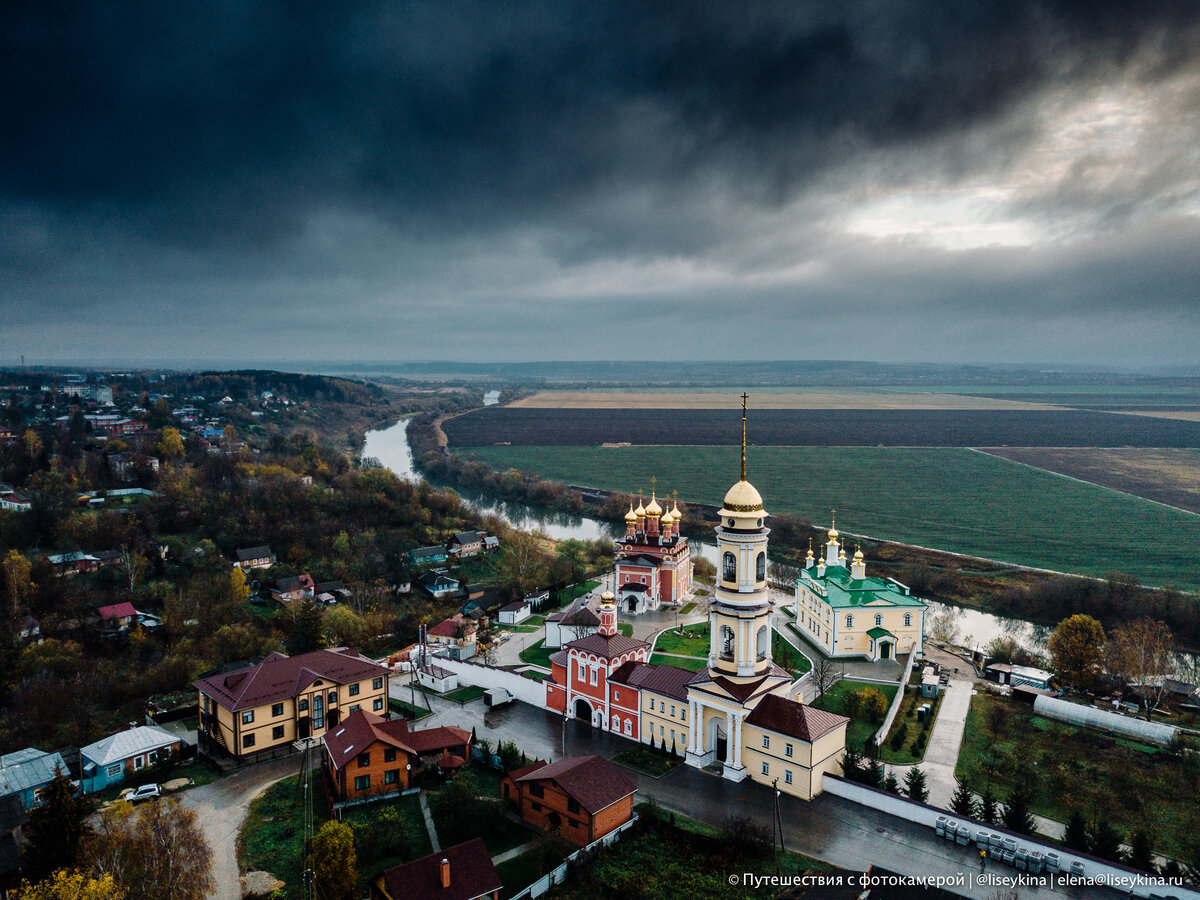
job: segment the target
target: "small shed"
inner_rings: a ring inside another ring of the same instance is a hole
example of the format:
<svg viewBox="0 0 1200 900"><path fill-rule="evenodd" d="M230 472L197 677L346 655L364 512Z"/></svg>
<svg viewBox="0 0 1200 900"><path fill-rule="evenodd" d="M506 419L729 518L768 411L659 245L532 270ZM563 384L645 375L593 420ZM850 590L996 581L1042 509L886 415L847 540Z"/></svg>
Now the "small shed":
<svg viewBox="0 0 1200 900"><path fill-rule="evenodd" d="M940 680L938 675L932 668L928 667L923 670L920 688L920 693L923 698L936 698L940 688Z"/></svg>
<svg viewBox="0 0 1200 900"><path fill-rule="evenodd" d="M426 688L442 693L453 691L459 687L459 681L457 673L429 663L418 668L417 675L419 684Z"/></svg>
<svg viewBox="0 0 1200 900"><path fill-rule="evenodd" d="M529 618L532 613L530 600L520 600L508 604L500 608L498 616L500 624L515 625L519 624Z"/></svg>

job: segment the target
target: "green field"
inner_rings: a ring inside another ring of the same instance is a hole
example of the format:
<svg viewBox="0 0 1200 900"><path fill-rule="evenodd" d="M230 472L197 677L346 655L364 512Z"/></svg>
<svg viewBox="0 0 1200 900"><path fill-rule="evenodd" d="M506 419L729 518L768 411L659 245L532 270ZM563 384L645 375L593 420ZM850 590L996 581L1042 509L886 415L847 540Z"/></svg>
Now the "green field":
<svg viewBox="0 0 1200 900"><path fill-rule="evenodd" d="M844 702L846 694L871 688L882 693L890 705L899 686L843 679L836 683L811 705L816 708L844 715ZM852 719L847 728L847 745L861 750L867 740L873 738L882 723L873 723L860 719Z"/></svg>
<svg viewBox="0 0 1200 900"><path fill-rule="evenodd" d="M748 475L763 495L767 509L824 524L835 507L839 527L846 532L1031 566L1101 576L1118 570L1145 583L1200 589L1200 570L1193 565L1194 549L1200 542L1200 516L963 448L752 447ZM663 487L693 502L718 503L738 472L737 448L701 446L601 447L511 447L472 447L471 454L499 469L514 467L553 480L617 490L648 485L653 475Z"/></svg>

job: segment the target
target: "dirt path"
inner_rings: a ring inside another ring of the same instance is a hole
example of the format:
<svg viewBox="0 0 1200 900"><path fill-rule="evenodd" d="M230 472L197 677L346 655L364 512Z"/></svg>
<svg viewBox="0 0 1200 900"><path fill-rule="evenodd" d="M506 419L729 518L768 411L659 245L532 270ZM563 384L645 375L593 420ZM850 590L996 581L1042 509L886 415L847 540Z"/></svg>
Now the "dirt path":
<svg viewBox="0 0 1200 900"><path fill-rule="evenodd" d="M252 800L274 783L299 772L302 757L294 756L269 761L240 770L215 782L192 789L182 795L183 805L196 811L199 824L212 850L214 887L209 900L241 900L237 853L238 834Z"/></svg>

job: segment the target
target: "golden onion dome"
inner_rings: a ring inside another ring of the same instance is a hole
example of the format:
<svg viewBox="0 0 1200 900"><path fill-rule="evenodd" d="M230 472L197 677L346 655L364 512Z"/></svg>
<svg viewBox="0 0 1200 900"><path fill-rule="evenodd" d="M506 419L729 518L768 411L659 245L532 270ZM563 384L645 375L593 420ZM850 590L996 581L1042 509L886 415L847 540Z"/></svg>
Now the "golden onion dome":
<svg viewBox="0 0 1200 900"><path fill-rule="evenodd" d="M864 556L860 548L856 550L853 559L857 562L864 560Z"/></svg>
<svg viewBox="0 0 1200 900"><path fill-rule="evenodd" d="M653 494L652 495L652 499L650 504L646 507L645 511L647 515L655 517L660 517L663 511L658 504Z"/></svg>
<svg viewBox="0 0 1200 900"><path fill-rule="evenodd" d="M608 605L612 605L615 599L615 596L610 587L603 592L601 599L604 604Z"/></svg>
<svg viewBox="0 0 1200 900"><path fill-rule="evenodd" d="M814 558L814 555L812 550L810 546L807 553L806 558L810 560Z"/></svg>
<svg viewBox="0 0 1200 900"><path fill-rule="evenodd" d="M624 518L626 522L635 522L637 518L637 514L631 506L625 515Z"/></svg>
<svg viewBox="0 0 1200 900"><path fill-rule="evenodd" d="M643 518L646 514L646 509L640 501L635 513L635 517L639 518Z"/></svg>
<svg viewBox="0 0 1200 900"><path fill-rule="evenodd" d="M681 513L678 506L677 500L671 512L672 518L677 522L681 520Z"/></svg>
<svg viewBox="0 0 1200 900"><path fill-rule="evenodd" d="M835 541L839 537L839 533L836 528L831 528L828 532L828 536L831 541Z"/></svg>
<svg viewBox="0 0 1200 900"><path fill-rule="evenodd" d="M661 522L664 526L668 526L674 524L675 519L669 510L664 512L661 518Z"/></svg>

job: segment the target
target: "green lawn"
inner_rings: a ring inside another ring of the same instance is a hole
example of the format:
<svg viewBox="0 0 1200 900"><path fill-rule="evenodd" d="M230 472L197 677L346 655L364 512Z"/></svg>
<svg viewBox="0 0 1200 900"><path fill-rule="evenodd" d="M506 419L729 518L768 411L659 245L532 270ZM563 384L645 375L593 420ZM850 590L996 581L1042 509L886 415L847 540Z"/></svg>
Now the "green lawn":
<svg viewBox="0 0 1200 900"><path fill-rule="evenodd" d="M924 749L917 751L916 746L918 736L924 732L927 741L939 711L944 693L940 690L936 700L928 700L921 696L919 689L915 686L911 686L906 689L900 710L886 739L879 749L879 756L882 761L895 764L910 764L922 762L925 753ZM933 716L928 725L917 722L916 708L927 702L932 704ZM891 740L903 730L905 737L898 749L892 749Z"/></svg>
<svg viewBox="0 0 1200 900"><path fill-rule="evenodd" d="M301 895L301 876L303 869L303 799L299 793L299 777L291 777L273 785L251 803L239 837L238 854L240 871L265 870L284 881L283 897L287 900L297 900ZM315 776L312 780L313 789L314 831L327 818L323 779Z"/></svg>
<svg viewBox="0 0 1200 900"><path fill-rule="evenodd" d="M561 590L554 595L554 600L560 609L579 597L590 592L599 586L599 581L589 580L575 585L570 586Z"/></svg>
<svg viewBox="0 0 1200 900"><path fill-rule="evenodd" d="M655 665L664 664L673 666L690 671L698 671L707 667L707 657L701 658L665 656L655 652L650 658L650 662Z"/></svg>
<svg viewBox="0 0 1200 900"><path fill-rule="evenodd" d="M403 714L405 718L412 720L419 720L432 714L431 710L423 706L413 706L410 702L406 701L389 698L388 704L390 712L397 712Z"/></svg>
<svg viewBox="0 0 1200 900"><path fill-rule="evenodd" d="M890 704L896 693L898 686L855 681L843 679L828 689L824 695L813 703L814 707L844 715L844 701L846 694L852 691L859 691L869 687L880 691ZM852 719L847 729L847 745L860 749L878 730L882 722L874 723L858 719Z"/></svg>
<svg viewBox="0 0 1200 900"><path fill-rule="evenodd" d="M630 623L618 623L618 632L623 635L631 638L633 634L633 625Z"/></svg>
<svg viewBox="0 0 1200 900"><path fill-rule="evenodd" d="M468 685L447 693L443 695L444 698L461 704L473 701L483 696L485 692L485 688L477 685Z"/></svg>
<svg viewBox="0 0 1200 900"><path fill-rule="evenodd" d="M772 631L772 655L775 663L795 673L804 674L811 670L812 664L808 657L794 647L777 632Z"/></svg>
<svg viewBox="0 0 1200 900"><path fill-rule="evenodd" d="M535 643L520 652L520 658L524 663L541 666L548 669L551 668L550 656L554 653L558 653L558 648L548 648L544 647L544 638Z"/></svg>
<svg viewBox="0 0 1200 900"><path fill-rule="evenodd" d="M1104 576L1116 567L1144 582L1200 589L1200 570L1193 565L1194 549L1200 542L1200 516L963 448L791 447L753 447L754 481L772 512L789 513L823 524L837 507L839 524L850 532L1027 565ZM676 482L688 485L688 501L719 503L736 468L736 448L696 446L641 446L625 448L508 446L471 448L469 453L499 469L515 468L547 478L617 490L646 481L656 472L671 471ZM843 487L848 483L856 486L849 496Z"/></svg>
<svg viewBox="0 0 1200 900"><path fill-rule="evenodd" d="M979 794L985 789L990 771L995 792L1001 801L1018 782L1031 789L1033 811L1065 823L1076 808L1092 820L1107 818L1124 835L1140 827L1151 834L1155 851L1169 855L1184 853L1188 838L1200 825L1200 773L1196 766L1159 748L1112 737L1097 731L1056 722L1034 715L1031 708L981 692L972 698L956 772Z"/></svg>
<svg viewBox="0 0 1200 900"><path fill-rule="evenodd" d="M692 625L687 625L678 630L671 628L659 634L654 650L665 653L674 653L690 656L707 656L709 650L710 636L708 623Z"/></svg>
<svg viewBox="0 0 1200 900"><path fill-rule="evenodd" d="M653 777L660 777L683 763L683 756L673 757L669 754L641 745L625 750L613 757L612 761Z"/></svg>
<svg viewBox="0 0 1200 900"><path fill-rule="evenodd" d="M682 615L686 615L690 613L695 609L697 604L693 602L689 602L680 609L679 614Z"/></svg>

